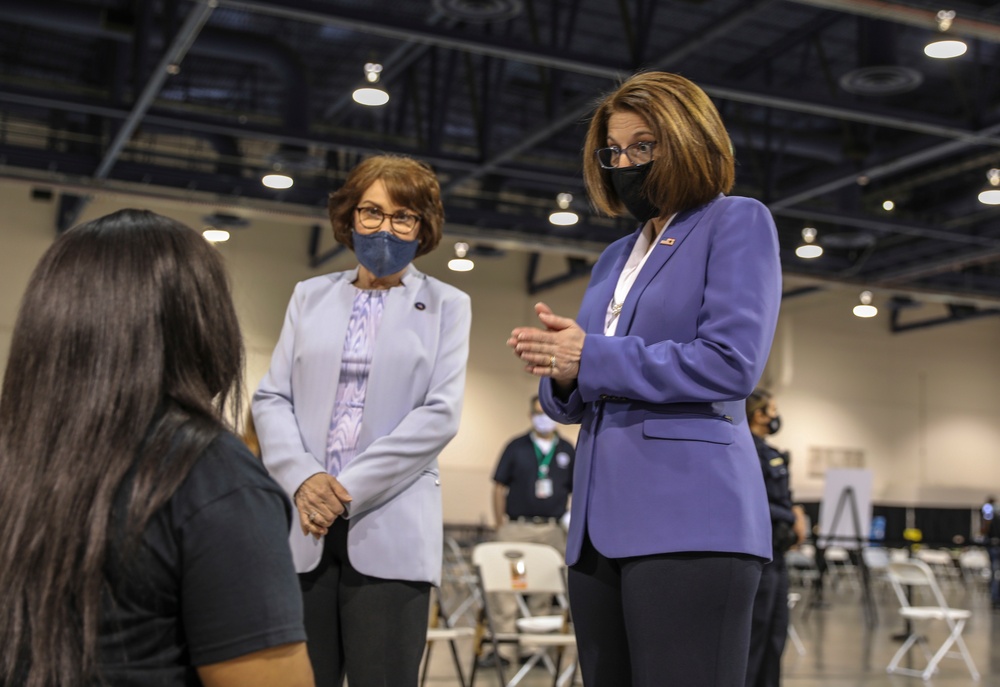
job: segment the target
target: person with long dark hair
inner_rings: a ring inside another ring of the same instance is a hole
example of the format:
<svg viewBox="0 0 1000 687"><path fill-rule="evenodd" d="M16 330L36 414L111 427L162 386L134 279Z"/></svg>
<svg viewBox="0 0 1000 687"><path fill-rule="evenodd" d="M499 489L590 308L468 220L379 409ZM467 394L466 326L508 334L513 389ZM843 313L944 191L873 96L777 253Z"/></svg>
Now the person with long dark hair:
<svg viewBox="0 0 1000 687"><path fill-rule="evenodd" d="M438 179L428 165L405 156L378 155L360 162L330 199L328 209L335 240L352 250L359 263L355 268L309 279L296 285L270 367L254 396L253 411L265 466L294 501L299 520L288 536L303 592L309 653L319 687L340 687L346 675L350 687L416 687L427 631L431 585L440 584L443 546L442 502L437 457L458 430L463 397L471 320L470 298L458 289L420 272L411 262L434 249L441 241L444 216Z"/></svg>
<svg viewBox="0 0 1000 687"><path fill-rule="evenodd" d="M567 554L569 588L583 675L586 685L743 687L747 663L752 607L763 563L771 557L770 521L762 476L743 405L760 377L769 354L778 315L781 278L776 228L767 208L754 199L726 195L735 184L733 147L716 108L699 86L674 73L648 72L634 75L601 100L589 125L582 168L592 204L608 215L632 214L636 231L608 246L595 265L576 321L556 314L542 302L535 306L542 327L517 327L508 341L530 373L542 377L539 395L545 412L560 423L580 423Z"/></svg>
<svg viewBox="0 0 1000 687"><path fill-rule="evenodd" d="M286 540L291 508L285 496L225 424L227 407L239 404L243 357L242 340L221 256L195 230L149 211L123 210L68 230L46 251L29 281L15 326L0 401L0 685L34 687L107 686L306 687L314 685L305 647L301 602Z"/></svg>

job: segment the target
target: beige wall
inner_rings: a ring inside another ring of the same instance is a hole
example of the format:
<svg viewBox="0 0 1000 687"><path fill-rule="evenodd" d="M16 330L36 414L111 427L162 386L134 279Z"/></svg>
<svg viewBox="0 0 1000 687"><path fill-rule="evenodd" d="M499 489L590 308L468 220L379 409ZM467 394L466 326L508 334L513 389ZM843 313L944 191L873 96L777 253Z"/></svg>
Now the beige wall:
<svg viewBox="0 0 1000 687"><path fill-rule="evenodd" d="M805 469L810 447L861 449L875 476L875 500L934 505L976 506L988 491L1000 492L1000 427L993 416L1000 403L999 317L891 336L885 312L873 320L859 320L849 312L857 297L855 291L831 290L785 302L777 342L765 379L777 394L785 426L773 443L792 452L793 485L801 499L819 498L823 481L809 478ZM528 428L528 401L536 386L503 344L513 326L533 322L533 304L541 298L561 314L575 315L585 283L579 280L534 297L525 294L528 254L512 251L500 258L478 259L475 271L459 274L446 269L453 242L446 239L438 251L417 261L421 269L470 293L473 304L473 327L465 406L460 433L441 456L446 521L461 523L490 522L491 471L506 441ZM319 270L308 269L309 222L253 212L251 227L235 231L231 241L219 247L230 268L248 352L247 383L253 388L265 372L293 286L299 279L352 266L351 254L342 255ZM18 302L34 263L54 237L55 204L30 200L30 186L5 181L0 187L0 307L0 360L5 360ZM124 206L147 207L198 227L214 207L104 196L95 198L80 220L88 220ZM564 261L550 255L542 260L540 277L563 271ZM574 439L577 427L565 427L562 433ZM932 305L925 307L926 315L937 314Z"/></svg>

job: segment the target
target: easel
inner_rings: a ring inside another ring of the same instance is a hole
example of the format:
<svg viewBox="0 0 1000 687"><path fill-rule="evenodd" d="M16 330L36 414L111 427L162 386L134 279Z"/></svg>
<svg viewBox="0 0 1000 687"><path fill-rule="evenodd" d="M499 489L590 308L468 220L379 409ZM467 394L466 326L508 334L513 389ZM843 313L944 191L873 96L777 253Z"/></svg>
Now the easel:
<svg viewBox="0 0 1000 687"><path fill-rule="evenodd" d="M856 547L857 555L855 563L860 575L862 595L862 606L866 624L869 628L873 628L877 623L877 610L871 590L869 571L861 551L862 546L868 539L867 533L862 537L861 519L854 487L848 485L843 487L838 497L832 520L828 529L829 533L817 535L817 541L844 541L854 543ZM845 505L849 501L853 535L836 534ZM813 595L807 608L812 608L815 604Z"/></svg>

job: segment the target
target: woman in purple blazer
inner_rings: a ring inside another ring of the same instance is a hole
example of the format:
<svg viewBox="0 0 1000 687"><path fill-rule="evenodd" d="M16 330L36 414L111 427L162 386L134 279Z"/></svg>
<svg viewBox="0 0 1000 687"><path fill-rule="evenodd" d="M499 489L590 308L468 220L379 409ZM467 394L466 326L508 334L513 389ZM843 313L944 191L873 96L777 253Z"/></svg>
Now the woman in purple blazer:
<svg viewBox="0 0 1000 687"><path fill-rule="evenodd" d="M517 328L508 342L532 374L541 376L540 397L546 412L561 423L581 423L567 556L570 592L585 684L593 685L737 687L745 678L752 605L762 566L772 553L767 497L743 405L767 363L780 303L780 267L775 227L766 207L753 199L723 196L735 182L732 145L715 107L700 87L677 75L651 71L633 76L600 103L590 125L585 146L584 176L592 202L610 216L628 212L640 222L635 232L609 246L595 265L576 321L555 314L541 302L535 307L543 328Z"/></svg>

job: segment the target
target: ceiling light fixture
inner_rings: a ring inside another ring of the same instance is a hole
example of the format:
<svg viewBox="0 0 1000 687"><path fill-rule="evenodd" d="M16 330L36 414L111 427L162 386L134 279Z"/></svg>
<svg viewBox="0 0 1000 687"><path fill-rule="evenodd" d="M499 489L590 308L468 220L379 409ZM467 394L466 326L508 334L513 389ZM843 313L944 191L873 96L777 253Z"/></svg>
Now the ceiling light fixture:
<svg viewBox="0 0 1000 687"><path fill-rule="evenodd" d="M294 184L294 180L289 176L282 172L282 166L275 164L272 172L267 174L262 177L261 182L266 187L277 190L290 188Z"/></svg>
<svg viewBox="0 0 1000 687"><path fill-rule="evenodd" d="M559 209L552 212L549 216L549 220L551 224L559 226L571 226L576 224L579 220L579 215L571 209L571 204L573 200L572 194L568 193L559 193L556 198L556 202Z"/></svg>
<svg viewBox="0 0 1000 687"><path fill-rule="evenodd" d="M882 204L882 208L887 212L893 211L895 207L894 201L890 200L885 200Z"/></svg>
<svg viewBox="0 0 1000 687"><path fill-rule="evenodd" d="M987 171L988 186L979 193L978 198L981 203L988 205L1000 205L1000 169L994 168Z"/></svg>
<svg viewBox="0 0 1000 687"><path fill-rule="evenodd" d="M876 316L878 311L876 307L871 305L872 299L872 291L864 290L859 297L860 303L853 308L853 314L860 318L870 318Z"/></svg>
<svg viewBox="0 0 1000 687"><path fill-rule="evenodd" d="M220 229L208 227L203 230L203 237L208 241L212 243L218 243L228 241L230 237L230 233L228 231Z"/></svg>
<svg viewBox="0 0 1000 687"><path fill-rule="evenodd" d="M948 59L958 57L966 53L967 49L966 43L960 39L939 37L926 45L924 51L926 56L938 59ZM952 10L940 10L936 16L937 28L942 34L946 34L956 17L956 12Z"/></svg>
<svg viewBox="0 0 1000 687"><path fill-rule="evenodd" d="M464 272L471 271L474 267L474 262L466 256L469 250L469 245L464 242L457 242L454 247L456 258L451 259L448 263L449 269L459 272Z"/></svg>
<svg viewBox="0 0 1000 687"><path fill-rule="evenodd" d="M809 226L802 228L802 236L804 243L796 248L795 252L798 257L804 259L812 259L820 257L823 253L823 248L815 242L818 233L816 228Z"/></svg>
<svg viewBox="0 0 1000 687"><path fill-rule="evenodd" d="M374 107L385 105L389 100L389 95L379 82L381 73L383 69L381 64L368 62L364 65L365 83L353 92L352 97L354 101L365 106Z"/></svg>

